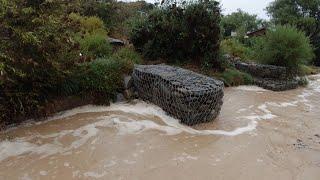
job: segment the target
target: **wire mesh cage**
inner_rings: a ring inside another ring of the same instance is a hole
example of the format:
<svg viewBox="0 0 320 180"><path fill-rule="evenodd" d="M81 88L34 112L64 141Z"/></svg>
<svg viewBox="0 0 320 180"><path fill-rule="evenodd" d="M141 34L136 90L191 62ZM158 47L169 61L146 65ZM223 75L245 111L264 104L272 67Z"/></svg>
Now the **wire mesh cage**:
<svg viewBox="0 0 320 180"><path fill-rule="evenodd" d="M135 88L138 93L140 98L146 101L149 101L159 106L168 113L174 117L180 119L181 123L188 125L193 125L214 120L219 114L223 101L222 101L224 93L223 92L224 87L223 82L206 76L201 75L191 71L166 65L136 65L132 76Z"/></svg>

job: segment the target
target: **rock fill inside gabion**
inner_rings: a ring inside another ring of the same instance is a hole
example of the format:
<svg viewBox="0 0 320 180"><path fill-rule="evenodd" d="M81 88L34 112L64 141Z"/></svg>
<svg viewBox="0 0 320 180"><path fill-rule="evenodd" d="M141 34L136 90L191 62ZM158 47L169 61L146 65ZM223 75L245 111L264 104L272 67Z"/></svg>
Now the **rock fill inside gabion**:
<svg viewBox="0 0 320 180"><path fill-rule="evenodd" d="M222 101L224 93L223 91L224 87L223 82L206 76L201 75L191 71L166 65L136 65L134 69L132 77L133 79L134 85L139 95L139 97L146 101L149 101L159 106L168 113L174 117L180 119L181 123L188 125L193 125L214 120L219 114L223 101Z"/></svg>
<svg viewBox="0 0 320 180"><path fill-rule="evenodd" d="M250 74L253 76L254 84L263 88L274 91L283 91L298 88L299 86L299 82L297 79L291 78L288 74L287 68L278 66L250 63L246 63L239 61L233 61L235 68L239 70Z"/></svg>

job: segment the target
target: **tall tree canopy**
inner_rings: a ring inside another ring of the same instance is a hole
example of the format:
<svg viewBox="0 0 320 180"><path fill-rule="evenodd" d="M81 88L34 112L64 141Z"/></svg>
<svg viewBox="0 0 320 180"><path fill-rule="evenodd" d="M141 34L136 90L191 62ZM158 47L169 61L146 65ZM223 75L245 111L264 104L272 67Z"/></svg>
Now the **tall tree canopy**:
<svg viewBox="0 0 320 180"><path fill-rule="evenodd" d="M231 32L238 32L240 31L245 33L249 31L255 30L265 25L266 22L263 20L258 18L257 15L252 15L239 9L238 10L238 11L222 17L221 22L221 28L222 26L224 36L230 36L231 34Z"/></svg>
<svg viewBox="0 0 320 180"><path fill-rule="evenodd" d="M320 66L320 0L276 0L267 7L268 14L272 17L272 21L276 24L289 24L293 25L302 30L310 37L312 43L316 49L316 55L317 57L316 64Z"/></svg>

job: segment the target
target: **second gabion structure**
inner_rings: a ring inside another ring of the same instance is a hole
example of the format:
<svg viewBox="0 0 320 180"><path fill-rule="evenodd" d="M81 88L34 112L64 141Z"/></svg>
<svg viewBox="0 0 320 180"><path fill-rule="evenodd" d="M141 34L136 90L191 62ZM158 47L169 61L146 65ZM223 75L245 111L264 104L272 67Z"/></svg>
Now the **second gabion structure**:
<svg viewBox="0 0 320 180"><path fill-rule="evenodd" d="M214 120L219 114L223 101L222 101L224 93L223 92L224 87L223 82L185 69L164 65L136 65L134 69L132 77L133 79L134 85L140 97L144 100L149 101L159 106L171 115L181 120L181 123L188 125L193 125Z"/></svg>

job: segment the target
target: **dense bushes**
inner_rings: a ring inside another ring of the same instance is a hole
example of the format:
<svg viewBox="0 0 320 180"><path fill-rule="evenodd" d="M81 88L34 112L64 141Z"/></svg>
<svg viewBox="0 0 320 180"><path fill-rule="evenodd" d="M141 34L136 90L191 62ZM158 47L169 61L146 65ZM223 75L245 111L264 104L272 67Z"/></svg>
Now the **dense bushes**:
<svg viewBox="0 0 320 180"><path fill-rule="evenodd" d="M79 33L75 34L75 39L79 42L82 55L92 59L109 56L112 54L112 49L111 45L107 42L107 33L106 29L102 20L95 16L87 17L79 15L79 14L72 13L68 16L76 23L79 24L79 27L81 31Z"/></svg>
<svg viewBox="0 0 320 180"><path fill-rule="evenodd" d="M315 48L315 52L316 56L314 63L320 67L320 0L274 0L266 9L271 18L274 23L283 25L288 24L295 26L300 30L304 31L310 39L311 43Z"/></svg>
<svg viewBox="0 0 320 180"><path fill-rule="evenodd" d="M0 103L0 126L9 123L15 123L27 118L45 115L44 105L58 97L81 94L84 95L99 95L100 99L105 101L109 101L122 84L120 82L123 73L127 73L132 69L133 65L132 59L138 59L138 55L134 54L130 49L121 50L113 55L111 45L107 41L107 32L102 21L98 18L94 16L87 17L79 15L73 0L66 4L64 0L49 1L41 0L37 1L23 0L16 0L12 1L2 0L0 4ZM98 57L102 57L99 60L93 60ZM100 97L105 94L105 98Z"/></svg>
<svg viewBox="0 0 320 180"><path fill-rule="evenodd" d="M132 49L130 48L123 48L114 53L112 57L119 60L120 61L124 61L128 63L134 64L138 64L142 63L142 59L140 55L141 54L139 54Z"/></svg>
<svg viewBox="0 0 320 180"><path fill-rule="evenodd" d="M221 42L221 50L222 52L230 55L234 57L238 57L242 59L240 60L246 61L250 60L252 55L252 50L251 48L246 46L238 40L233 38L228 38L230 39L226 39Z"/></svg>
<svg viewBox="0 0 320 180"><path fill-rule="evenodd" d="M319 68L314 66L300 65L299 69L299 73L301 73L298 75L304 76L308 75L312 75L320 73Z"/></svg>
<svg viewBox="0 0 320 180"><path fill-rule="evenodd" d="M113 21L112 21L117 14L116 12L117 8L117 5L115 0L106 0L102 1L90 0L80 0L80 13L85 16L96 16L100 18L104 23L106 26L110 27L115 22Z"/></svg>
<svg viewBox="0 0 320 180"><path fill-rule="evenodd" d="M304 64L310 61L314 57L313 50L312 46L310 45L310 41L302 31L300 31L293 27L289 26L276 26L275 28L268 31L265 37L262 37L257 40L254 48L256 56L256 59L263 63L268 64L280 66L284 66L291 70L291 72L296 72L299 68L299 64Z"/></svg>
<svg viewBox="0 0 320 180"><path fill-rule="evenodd" d="M0 31L1 35L0 42L1 81L0 86L0 96L1 100L0 109L0 119L6 119L11 120L18 115L27 116L39 110L39 103L47 100L49 94L54 93L56 85L62 82L79 58L79 50L78 45L71 35L79 30L77 25L73 23L66 14L67 8L59 1L42 1L32 4L31 1L7 1L6 7L6 11L1 12L0 21Z"/></svg>
<svg viewBox="0 0 320 180"><path fill-rule="evenodd" d="M111 58L104 58L102 59L97 59L89 63L84 65L86 67L84 72L81 72L83 87L88 91L94 92L115 93L118 87L121 87L122 79L123 68L125 64L123 62L115 60Z"/></svg>
<svg viewBox="0 0 320 180"><path fill-rule="evenodd" d="M115 54L114 56L110 57L99 58L90 62L80 64L75 67L71 70L72 72L66 79L57 89L60 93L65 96L76 95L96 97L96 102L101 103L107 103L115 97L116 93L122 90L123 86L123 75L131 72L133 68L133 64L131 60L127 60L130 58L118 59Z"/></svg>
<svg viewBox="0 0 320 180"><path fill-rule="evenodd" d="M131 40L137 50L143 53L147 58L152 59L162 58L170 62L193 60L201 62L203 64L208 64L218 66L218 57L220 29L219 25L220 19L220 12L219 3L215 1L206 1L204 2L196 2L183 6L169 5L153 10L146 19L146 20L137 24L133 29L131 37Z"/></svg>
<svg viewBox="0 0 320 180"><path fill-rule="evenodd" d="M248 85L253 84L253 80L252 76L246 73L238 71L239 70L233 69L227 69L222 73L217 76L220 77L224 82L226 86L231 86Z"/></svg>
<svg viewBox="0 0 320 180"><path fill-rule="evenodd" d="M92 93L94 95L106 96L110 97L103 100L107 101L114 96L117 90L122 86L122 82L123 74L131 70L131 68L127 66L127 61L120 61L114 58L109 57L107 58L103 58L97 59L91 62L80 65L80 68L77 68L75 73L74 73L77 79L77 82L80 82L80 86L79 91L80 92Z"/></svg>
<svg viewBox="0 0 320 180"><path fill-rule="evenodd" d="M124 2L113 0L105 0L101 1L93 0L81 0L81 9L80 14L84 16L96 16L100 18L104 23L106 27L110 30L110 34L114 36L119 38L124 36L125 38L128 34L129 29L127 25L127 21L129 21L134 18L139 18L145 13L149 12L155 6L152 4L144 1L128 2Z"/></svg>
<svg viewBox="0 0 320 180"><path fill-rule="evenodd" d="M97 33L95 34L89 34L87 35L83 38L79 40L81 48L81 53L86 56L90 57L94 59L94 58L110 56L112 53L112 49L111 45L107 42L106 37L108 36L101 34Z"/></svg>

